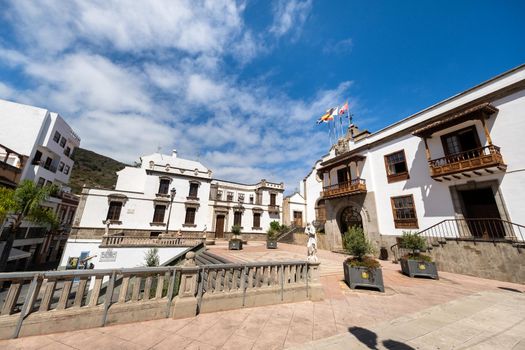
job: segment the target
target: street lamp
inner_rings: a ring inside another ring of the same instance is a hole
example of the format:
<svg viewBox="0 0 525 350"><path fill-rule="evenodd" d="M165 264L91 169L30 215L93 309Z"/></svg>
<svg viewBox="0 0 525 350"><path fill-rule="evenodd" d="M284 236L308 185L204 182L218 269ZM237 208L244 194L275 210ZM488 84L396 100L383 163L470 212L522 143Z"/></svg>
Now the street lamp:
<svg viewBox="0 0 525 350"><path fill-rule="evenodd" d="M176 193L176 189L174 188L172 188L170 192L170 205L168 217L166 226L165 233L167 236L168 232L170 219L172 206L173 205L173 201L175 197Z"/></svg>

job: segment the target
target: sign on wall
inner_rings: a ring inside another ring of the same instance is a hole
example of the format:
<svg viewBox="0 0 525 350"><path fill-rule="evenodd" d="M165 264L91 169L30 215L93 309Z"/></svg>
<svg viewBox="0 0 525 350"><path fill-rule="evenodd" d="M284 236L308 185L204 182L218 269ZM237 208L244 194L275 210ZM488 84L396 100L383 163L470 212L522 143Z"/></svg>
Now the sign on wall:
<svg viewBox="0 0 525 350"><path fill-rule="evenodd" d="M115 262L117 257L117 251L113 251L113 249L112 248L108 248L106 251L102 251L100 257L99 261L102 262Z"/></svg>

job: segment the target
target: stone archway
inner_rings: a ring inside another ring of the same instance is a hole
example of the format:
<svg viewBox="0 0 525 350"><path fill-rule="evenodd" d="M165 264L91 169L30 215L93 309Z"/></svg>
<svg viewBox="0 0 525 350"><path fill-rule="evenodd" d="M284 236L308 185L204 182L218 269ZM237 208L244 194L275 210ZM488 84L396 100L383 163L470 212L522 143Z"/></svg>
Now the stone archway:
<svg viewBox="0 0 525 350"><path fill-rule="evenodd" d="M360 209L354 206L346 206L341 212L339 219L339 229L342 236L350 227L355 226L363 228L363 222L361 214Z"/></svg>

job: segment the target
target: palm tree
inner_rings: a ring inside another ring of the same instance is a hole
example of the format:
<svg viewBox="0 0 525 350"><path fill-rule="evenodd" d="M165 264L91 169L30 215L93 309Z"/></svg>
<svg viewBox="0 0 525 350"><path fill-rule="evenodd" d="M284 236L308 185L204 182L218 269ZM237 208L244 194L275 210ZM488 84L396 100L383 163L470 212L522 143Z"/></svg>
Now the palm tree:
<svg viewBox="0 0 525 350"><path fill-rule="evenodd" d="M35 183L29 180L24 180L15 190L0 188L0 220L3 224L0 233L0 239L5 241L4 247L0 257L0 271L5 271L9 255L17 232L24 221L56 228L58 224L57 217L51 208L47 208L41 205L49 198L49 196L57 191L57 187L52 185L40 187L36 186ZM4 225L8 225L8 229L4 234Z"/></svg>

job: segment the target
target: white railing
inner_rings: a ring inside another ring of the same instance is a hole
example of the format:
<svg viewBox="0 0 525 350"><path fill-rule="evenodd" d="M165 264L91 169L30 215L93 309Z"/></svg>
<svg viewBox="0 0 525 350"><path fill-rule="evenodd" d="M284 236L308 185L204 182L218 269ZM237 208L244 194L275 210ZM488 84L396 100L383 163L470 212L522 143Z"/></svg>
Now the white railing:
<svg viewBox="0 0 525 350"><path fill-rule="evenodd" d="M204 237L191 237L185 236L179 237L144 237L122 236L106 236L102 238L101 247L124 247L128 246L157 247L191 247L201 243L205 242L206 238Z"/></svg>

